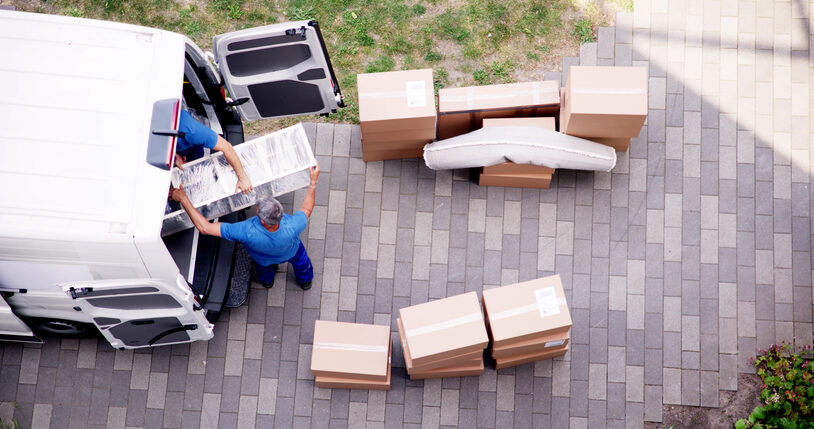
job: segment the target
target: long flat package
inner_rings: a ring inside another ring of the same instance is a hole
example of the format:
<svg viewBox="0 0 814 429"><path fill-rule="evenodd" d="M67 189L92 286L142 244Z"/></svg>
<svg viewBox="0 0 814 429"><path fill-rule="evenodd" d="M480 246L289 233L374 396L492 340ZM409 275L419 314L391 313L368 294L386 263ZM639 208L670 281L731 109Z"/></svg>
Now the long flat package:
<svg viewBox="0 0 814 429"><path fill-rule="evenodd" d="M182 186L194 206L209 220L254 205L257 196L264 193L277 196L308 186L310 182L309 168L317 164L309 142L301 123L237 145L234 148L254 188L253 192L246 195L235 192L237 177L221 152L186 163L183 169L173 168L172 183L174 187ZM178 203L172 201L168 203L162 226L162 237L194 226L188 216Z"/></svg>
<svg viewBox="0 0 814 429"><path fill-rule="evenodd" d="M444 88L439 91L438 139L444 139L467 133L482 127L484 118L498 118L544 116L555 116L560 106L559 88L556 81L534 81L528 82L455 88Z"/></svg>
<svg viewBox="0 0 814 429"><path fill-rule="evenodd" d="M565 333L570 329L572 322L559 275L551 276L483 291L483 301L493 348L497 348L557 333Z"/></svg>
<svg viewBox="0 0 814 429"><path fill-rule="evenodd" d="M611 171L616 163L616 153L613 148L583 139L540 128L513 126L509 127L493 127L483 128L466 134L429 144L424 147L424 160L428 168L436 170L443 169L455 169L492 166L510 161L519 164L529 164L556 169L560 168L595 171Z"/></svg>
<svg viewBox="0 0 814 429"><path fill-rule="evenodd" d="M448 357L461 355L484 349L488 344L488 338L480 305L477 295L473 292L463 294L400 309L400 316L413 365L420 367L428 363Z"/></svg>
<svg viewBox="0 0 814 429"><path fill-rule="evenodd" d="M429 361L417 366L414 364L405 333L402 321L399 317L397 320L397 328L401 344L407 372L410 374L421 372L434 371L440 368L444 368L458 365L463 362L464 363L470 362L482 358L483 350L477 350L457 355L448 356L435 360Z"/></svg>
<svg viewBox="0 0 814 429"><path fill-rule="evenodd" d="M497 358L496 360L495 369L499 370L505 368L524 364L534 362L539 360L548 359L565 355L569 349L569 344L547 351L514 356L507 358Z"/></svg>
<svg viewBox="0 0 814 429"><path fill-rule="evenodd" d="M389 326L383 326L318 320L315 322L311 366L312 374L317 377L352 379L360 381L385 382L389 375L389 362L391 337Z"/></svg>

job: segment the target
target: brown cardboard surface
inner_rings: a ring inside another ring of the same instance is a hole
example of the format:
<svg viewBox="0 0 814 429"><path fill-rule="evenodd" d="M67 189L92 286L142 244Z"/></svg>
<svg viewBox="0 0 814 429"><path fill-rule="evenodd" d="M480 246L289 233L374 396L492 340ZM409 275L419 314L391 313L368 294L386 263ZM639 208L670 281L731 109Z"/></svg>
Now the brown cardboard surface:
<svg viewBox="0 0 814 429"><path fill-rule="evenodd" d="M427 140L431 142L435 139L435 122L434 118L416 118L400 120L394 123L403 128L386 128L382 129L380 122L366 123L360 123L360 128L361 134L365 140L372 141L376 141L377 143L386 144L393 141L418 140Z"/></svg>
<svg viewBox="0 0 814 429"><path fill-rule="evenodd" d="M456 88L442 88L439 93L438 140L453 137L482 127L483 119L556 115L560 102L557 81L536 81L507 84Z"/></svg>
<svg viewBox="0 0 814 429"><path fill-rule="evenodd" d="M479 178L479 186L498 186L524 188L532 188L549 189L552 175L512 174L513 175L490 174L484 174L482 169Z"/></svg>
<svg viewBox="0 0 814 429"><path fill-rule="evenodd" d="M518 355L533 353L539 353L549 351L562 346L567 345L570 341L570 328L566 328L565 331L556 331L549 334L523 341L518 342L500 347L492 347L491 354L493 358L505 358Z"/></svg>
<svg viewBox="0 0 814 429"><path fill-rule="evenodd" d="M456 356L484 349L488 343L488 339L481 309L477 296L474 292L462 294L409 307L402 308L399 312L413 365L419 367L447 357Z"/></svg>
<svg viewBox="0 0 814 429"><path fill-rule="evenodd" d="M563 355L567 353L570 346L567 345L547 352L526 354L504 359L496 359L495 369L497 370L513 366L534 362L540 360L549 359Z"/></svg>
<svg viewBox="0 0 814 429"><path fill-rule="evenodd" d="M628 150L632 138L589 138L587 139L604 145L613 147L616 151L620 151L624 152Z"/></svg>
<svg viewBox="0 0 814 429"><path fill-rule="evenodd" d="M635 67L574 66L569 69L560 117L560 130L567 134L582 137L613 138L632 138L638 135L647 115L647 72L645 68Z"/></svg>
<svg viewBox="0 0 814 429"><path fill-rule="evenodd" d="M404 149L387 149L383 150L371 149L365 150L363 142L363 160L367 162L373 161L393 159L416 158L423 158L423 147L425 143L421 143L420 146Z"/></svg>
<svg viewBox="0 0 814 429"><path fill-rule="evenodd" d="M455 367L448 367L431 371L409 373L410 380L415 380L435 378L471 376L478 376L483 374L484 370L484 363L482 358L476 362L474 361L468 364L462 365Z"/></svg>
<svg viewBox="0 0 814 429"><path fill-rule="evenodd" d="M564 295L559 274L547 277L483 291L483 302L492 340L493 347L501 348L507 345L536 338L551 332L557 332L570 327L572 323L569 310Z"/></svg>
<svg viewBox="0 0 814 429"><path fill-rule="evenodd" d="M358 380L381 382L388 377L391 341L390 330L389 326L383 326L327 321L317 320L315 324L311 368L312 373L316 376L327 377L352 378Z"/></svg>
<svg viewBox="0 0 814 429"><path fill-rule="evenodd" d="M413 363L408 344L405 337L403 325L400 318L397 318L397 327L405 361L405 365L408 373L416 372L422 372L455 365L464 362L474 361L478 359L482 359L483 351L479 350L459 355L450 356L440 359L428 362L422 365L416 367Z"/></svg>
<svg viewBox="0 0 814 429"><path fill-rule="evenodd" d="M332 377L315 376L315 383L318 387L323 388L361 389L370 390L390 390L391 378L391 369L388 361L387 375L385 380L380 382L361 380L352 378Z"/></svg>
<svg viewBox="0 0 814 429"><path fill-rule="evenodd" d="M554 117L525 117L521 118L487 118L483 119L483 127L520 126L524 126L540 128L555 131L557 126L555 124L556 120Z"/></svg>

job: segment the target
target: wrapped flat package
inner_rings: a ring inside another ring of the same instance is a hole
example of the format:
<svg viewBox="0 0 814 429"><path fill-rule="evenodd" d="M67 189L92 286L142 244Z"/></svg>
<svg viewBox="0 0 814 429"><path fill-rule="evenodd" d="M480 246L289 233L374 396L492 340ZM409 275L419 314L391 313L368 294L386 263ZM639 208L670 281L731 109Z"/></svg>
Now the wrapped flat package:
<svg viewBox="0 0 814 429"><path fill-rule="evenodd" d="M210 220L253 205L257 196L265 193L277 196L308 186L310 182L309 168L317 164L309 142L301 123L237 145L234 148L254 188L253 192L246 195L235 192L237 176L221 152L186 163L183 169L173 168L172 187L183 186L191 202L206 218ZM194 226L179 204L171 201L167 207L162 226L162 237Z"/></svg>
<svg viewBox="0 0 814 429"><path fill-rule="evenodd" d="M472 132L426 145L424 149L424 159L427 167L434 170L467 168L493 166L509 161L519 164L529 164L556 169L560 168L595 171L611 171L616 163L616 153L613 148L580 138L545 129L522 126L482 128Z"/></svg>

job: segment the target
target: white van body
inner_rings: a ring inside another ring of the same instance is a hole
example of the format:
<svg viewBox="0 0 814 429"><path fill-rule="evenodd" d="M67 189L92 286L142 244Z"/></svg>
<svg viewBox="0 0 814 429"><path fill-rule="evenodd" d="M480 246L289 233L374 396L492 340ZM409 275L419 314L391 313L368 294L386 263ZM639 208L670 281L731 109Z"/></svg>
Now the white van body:
<svg viewBox="0 0 814 429"><path fill-rule="evenodd" d="M39 341L25 321L46 320L70 326L71 322L95 325L114 348L132 348L210 339L214 328L186 279L193 271L181 272L160 235L171 176L175 137L156 134L156 105L168 101L175 107L165 111L165 124L176 130L185 74L185 54L192 47L198 57L204 55L187 37L167 31L119 23L0 10L0 50L3 54L0 79L4 83L0 101L0 295L0 340ZM166 159L165 166L155 162L155 153ZM341 105L341 93L336 104L325 106L330 111Z"/></svg>

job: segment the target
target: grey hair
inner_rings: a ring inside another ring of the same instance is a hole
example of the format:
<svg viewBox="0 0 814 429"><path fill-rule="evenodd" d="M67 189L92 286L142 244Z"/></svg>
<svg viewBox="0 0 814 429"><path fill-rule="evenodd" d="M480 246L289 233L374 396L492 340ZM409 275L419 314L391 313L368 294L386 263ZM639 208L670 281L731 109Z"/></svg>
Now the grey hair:
<svg viewBox="0 0 814 429"><path fill-rule="evenodd" d="M258 216L266 225L278 225L283 216L283 208L280 202L270 195L261 195L256 200Z"/></svg>

